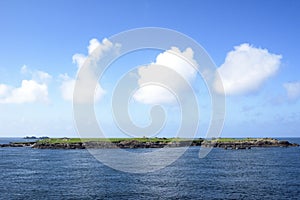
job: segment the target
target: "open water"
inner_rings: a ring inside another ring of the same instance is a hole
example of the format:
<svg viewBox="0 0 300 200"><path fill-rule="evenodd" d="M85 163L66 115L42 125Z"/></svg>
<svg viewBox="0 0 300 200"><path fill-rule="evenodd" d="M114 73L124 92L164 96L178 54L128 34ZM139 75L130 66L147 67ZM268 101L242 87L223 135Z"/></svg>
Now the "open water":
<svg viewBox="0 0 300 200"><path fill-rule="evenodd" d="M253 148L249 150L233 150L215 149L203 159L198 159L199 147L190 147L183 156L172 164L161 170L144 174L134 174L122 172L109 168L98 161L86 150L43 150L27 148L0 148L0 199L300 199L300 147L280 148ZM22 139L0 138L0 144ZM300 143L300 138L287 139L292 142ZM143 149L129 149L136 152L143 151Z"/></svg>

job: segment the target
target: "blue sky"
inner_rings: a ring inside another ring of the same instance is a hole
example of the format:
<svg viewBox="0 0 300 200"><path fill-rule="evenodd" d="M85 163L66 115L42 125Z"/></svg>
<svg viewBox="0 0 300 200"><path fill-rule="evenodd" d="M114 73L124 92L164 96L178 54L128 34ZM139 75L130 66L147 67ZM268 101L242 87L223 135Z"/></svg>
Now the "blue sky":
<svg viewBox="0 0 300 200"><path fill-rule="evenodd" d="M76 54L88 55L88 47L92 39L97 39L96 44L101 44L103 39L126 30L145 27L160 27L176 30L194 39L206 50L220 70L226 84L226 117L222 137L269 137L281 137L300 136L300 71L299 50L300 40L299 1L294 0L284 1L214 1L143 1L73 1L69 0L61 1L55 0L47 1L27 0L29 1L3 0L0 3L0 24L1 28L0 47L0 122L0 137L10 137L30 135L45 135L58 137L67 136L77 136L73 118L72 103L63 95L62 85L75 77L79 63L73 59ZM100 84L108 95L118 77L132 67L155 62L161 52L148 50L129 55L115 63ZM137 123L144 125L149 118L142 118L149 106L138 102L139 111L134 114L133 118L139 119ZM170 117L162 135L173 137L172 133L178 126L176 117ZM111 128L111 117L103 121L110 137L124 137L116 128ZM109 110L101 109L107 107L107 101L104 96L100 101L105 104L96 109L100 120L110 114ZM209 114L204 111L207 117L200 124L199 136L203 136L208 122ZM35 89L25 95L21 87ZM253 76L252 80L244 80L245 73ZM177 113L176 108L168 107L168 112ZM203 102L204 97L198 93L198 102ZM241 81L235 85L229 85L237 81ZM235 63L243 63L242 67Z"/></svg>

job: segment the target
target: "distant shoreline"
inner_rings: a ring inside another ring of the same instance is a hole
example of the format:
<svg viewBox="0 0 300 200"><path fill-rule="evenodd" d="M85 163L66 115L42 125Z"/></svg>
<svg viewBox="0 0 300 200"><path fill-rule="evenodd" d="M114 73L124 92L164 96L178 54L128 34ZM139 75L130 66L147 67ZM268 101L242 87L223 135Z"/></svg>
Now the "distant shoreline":
<svg viewBox="0 0 300 200"><path fill-rule="evenodd" d="M0 144L0 147L29 147L37 149L101 149L124 148L129 148L133 149L138 148L153 148L176 147L198 146L207 147L211 147L227 149L250 149L254 147L296 147L300 145L298 144L289 142L285 140L280 140L272 138L227 138L205 139L200 138L196 139L172 138L81 138L47 138L43 139L38 139L37 141L23 142L17 142L6 144Z"/></svg>

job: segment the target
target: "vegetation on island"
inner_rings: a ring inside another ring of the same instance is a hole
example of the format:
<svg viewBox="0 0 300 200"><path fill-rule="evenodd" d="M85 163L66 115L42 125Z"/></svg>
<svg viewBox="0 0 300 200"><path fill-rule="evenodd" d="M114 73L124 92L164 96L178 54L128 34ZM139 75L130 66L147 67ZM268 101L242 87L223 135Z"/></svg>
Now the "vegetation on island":
<svg viewBox="0 0 300 200"><path fill-rule="evenodd" d="M156 138L150 138L144 137L142 138L50 138L44 139L37 141L37 143L44 144L66 143L70 143L68 144L83 142L81 143L92 142L107 142L116 143L132 141L143 142L141 143L151 142L155 143L160 142L164 143L177 142L188 142L197 141L201 142L204 140L202 139L194 139L174 138L160 138L154 137Z"/></svg>
<svg viewBox="0 0 300 200"><path fill-rule="evenodd" d="M50 138L46 137L35 141L27 142L19 142L8 144L4 144L0 145L0 147L29 147L41 149L75 149L98 148L152 148L175 147L197 146L208 147L217 147L227 149L249 149L253 147L279 147L300 146L297 144L291 143L287 141L270 138L217 138L205 139L199 138L195 139L189 138L149 138L145 137L141 138L65 138Z"/></svg>

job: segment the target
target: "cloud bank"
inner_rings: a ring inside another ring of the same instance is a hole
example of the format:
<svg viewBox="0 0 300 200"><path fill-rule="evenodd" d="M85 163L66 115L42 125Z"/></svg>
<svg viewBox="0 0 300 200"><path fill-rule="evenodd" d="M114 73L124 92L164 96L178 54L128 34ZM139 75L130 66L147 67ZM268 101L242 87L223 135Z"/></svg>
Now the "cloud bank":
<svg viewBox="0 0 300 200"><path fill-rule="evenodd" d="M235 95L244 94L258 90L262 85L265 81L277 72L280 66L282 56L270 53L267 49L263 49L254 47L246 43L236 46L235 46L233 51L230 51L227 55L223 64L217 70L220 75L222 79L224 90L227 95ZM215 88L217 92L223 92L216 86L219 84L215 83Z"/></svg>

